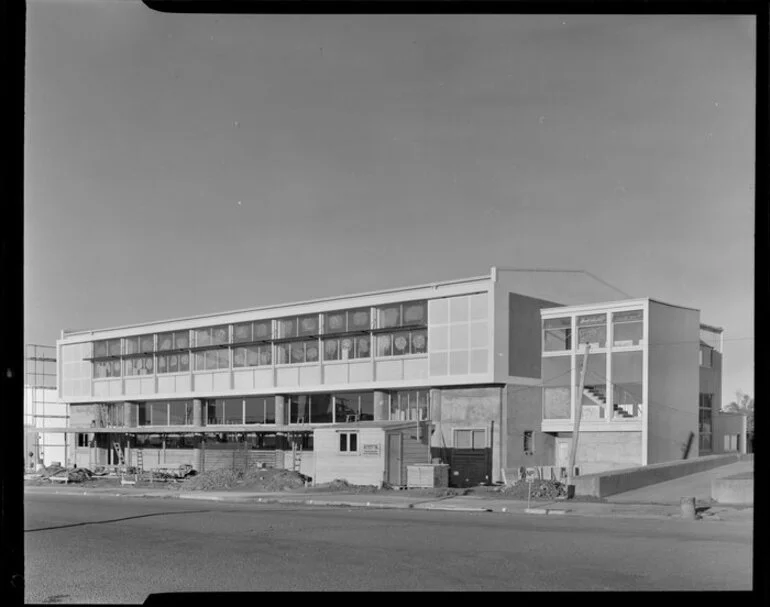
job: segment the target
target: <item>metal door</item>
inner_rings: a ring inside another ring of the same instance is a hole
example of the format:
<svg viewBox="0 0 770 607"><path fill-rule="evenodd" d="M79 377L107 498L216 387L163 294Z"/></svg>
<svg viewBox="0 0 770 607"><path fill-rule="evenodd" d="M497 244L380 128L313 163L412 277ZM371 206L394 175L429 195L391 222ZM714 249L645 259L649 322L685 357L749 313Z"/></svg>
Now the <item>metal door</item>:
<svg viewBox="0 0 770 607"><path fill-rule="evenodd" d="M388 453L387 482L393 486L400 486L402 483L402 476L401 472L402 466L402 434L399 432L388 434Z"/></svg>
<svg viewBox="0 0 770 607"><path fill-rule="evenodd" d="M490 479L491 470L490 449L455 449L451 453L450 467L451 469L449 484L455 487L470 487L488 483Z"/></svg>
<svg viewBox="0 0 770 607"><path fill-rule="evenodd" d="M564 439L558 438L556 444L556 459L555 464L557 468L567 468L569 464L569 455L571 444L571 439Z"/></svg>

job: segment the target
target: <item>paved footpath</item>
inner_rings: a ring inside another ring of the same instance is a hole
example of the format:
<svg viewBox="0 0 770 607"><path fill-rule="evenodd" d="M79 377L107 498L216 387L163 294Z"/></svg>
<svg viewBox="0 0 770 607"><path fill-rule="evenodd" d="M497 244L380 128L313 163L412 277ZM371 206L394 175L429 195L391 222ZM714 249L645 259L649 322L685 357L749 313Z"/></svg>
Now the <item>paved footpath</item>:
<svg viewBox="0 0 770 607"><path fill-rule="evenodd" d="M533 502L528 506L527 501L490 497L464 496L452 496L437 498L417 497L396 491L388 494L310 493L261 493L242 491L207 491L179 492L168 489L118 488L85 488L74 485L25 487L25 493L56 493L76 495L107 496L200 500L239 503L265 503L327 507L346 507L439 510L561 516L580 516L622 518L673 519L682 517L679 504L639 504L569 501ZM754 516L753 508L713 506L699 513L703 521L722 521L752 525Z"/></svg>

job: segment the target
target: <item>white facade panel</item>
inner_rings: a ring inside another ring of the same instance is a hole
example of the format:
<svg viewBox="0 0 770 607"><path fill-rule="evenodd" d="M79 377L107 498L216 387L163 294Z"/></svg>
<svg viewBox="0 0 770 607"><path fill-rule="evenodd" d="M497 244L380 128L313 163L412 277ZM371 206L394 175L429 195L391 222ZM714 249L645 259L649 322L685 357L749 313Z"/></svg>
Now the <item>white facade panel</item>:
<svg viewBox="0 0 770 607"><path fill-rule="evenodd" d="M375 375L376 381L399 381L403 380L403 362L400 360L382 360L375 362Z"/></svg>
<svg viewBox="0 0 770 607"><path fill-rule="evenodd" d="M231 390L230 371L221 371L212 373L213 389L219 391L227 391Z"/></svg>
<svg viewBox="0 0 770 607"><path fill-rule="evenodd" d="M299 386L299 369L295 367L285 367L276 369L276 382L277 386L282 387Z"/></svg>
<svg viewBox="0 0 770 607"><path fill-rule="evenodd" d="M368 362L354 363L349 363L349 377L348 381L351 383L372 382L373 378L372 362L366 361Z"/></svg>
<svg viewBox="0 0 770 607"><path fill-rule="evenodd" d="M424 358L422 359L407 359L403 361L403 377L405 380L420 379L427 379L429 375L429 360Z"/></svg>
<svg viewBox="0 0 770 607"><path fill-rule="evenodd" d="M271 368L259 368L254 370L254 384L256 389L268 389L274 387L274 370Z"/></svg>
<svg viewBox="0 0 770 607"><path fill-rule="evenodd" d="M140 395L142 393L141 388L141 379L138 377L129 377L125 379L125 395L128 396Z"/></svg>
<svg viewBox="0 0 770 607"><path fill-rule="evenodd" d="M197 392L209 392L213 390L213 374L211 373L199 372L194 374L194 390Z"/></svg>
<svg viewBox="0 0 770 607"><path fill-rule="evenodd" d="M324 365L323 371L324 383L329 385L348 383L348 372L349 366L346 362L342 364L330 364Z"/></svg>
<svg viewBox="0 0 770 607"><path fill-rule="evenodd" d="M299 382L301 386L316 386L322 384L321 377L321 365L315 366L299 367Z"/></svg>
<svg viewBox="0 0 770 607"><path fill-rule="evenodd" d="M251 390L255 388L254 373L253 369L237 369L233 371L233 385L235 390Z"/></svg>

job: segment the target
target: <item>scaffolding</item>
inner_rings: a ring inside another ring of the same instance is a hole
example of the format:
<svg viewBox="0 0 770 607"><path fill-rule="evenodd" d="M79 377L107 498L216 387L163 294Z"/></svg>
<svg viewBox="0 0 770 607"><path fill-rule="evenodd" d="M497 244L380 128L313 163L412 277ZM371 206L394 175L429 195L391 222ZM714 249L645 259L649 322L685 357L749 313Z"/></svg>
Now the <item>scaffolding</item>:
<svg viewBox="0 0 770 607"><path fill-rule="evenodd" d="M25 349L24 408L25 444L25 468L34 469L41 464L50 465L54 460L66 465L67 436L49 434L38 430L48 427L60 427L68 425L68 418L66 406L61 404L57 395L56 378L57 374L56 347L34 344L26 344Z"/></svg>

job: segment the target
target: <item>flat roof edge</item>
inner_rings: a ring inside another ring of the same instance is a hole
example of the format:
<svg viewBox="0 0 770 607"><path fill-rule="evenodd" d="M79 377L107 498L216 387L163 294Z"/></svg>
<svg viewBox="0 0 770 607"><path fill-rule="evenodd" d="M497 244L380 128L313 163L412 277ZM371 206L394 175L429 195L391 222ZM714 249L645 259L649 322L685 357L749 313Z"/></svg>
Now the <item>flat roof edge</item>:
<svg viewBox="0 0 770 607"><path fill-rule="evenodd" d="M85 335L102 332L136 328L174 322L197 320L221 316L286 308L290 307L335 301L359 297L368 297L396 293L400 291L406 291L467 283L473 283L491 279L491 274L472 277L433 282L423 284L391 288L373 291L347 294L301 301L290 302L235 310L229 310L175 318L171 318L96 329L75 330L71 331L62 330L62 337L59 341L63 340L67 337Z"/></svg>

